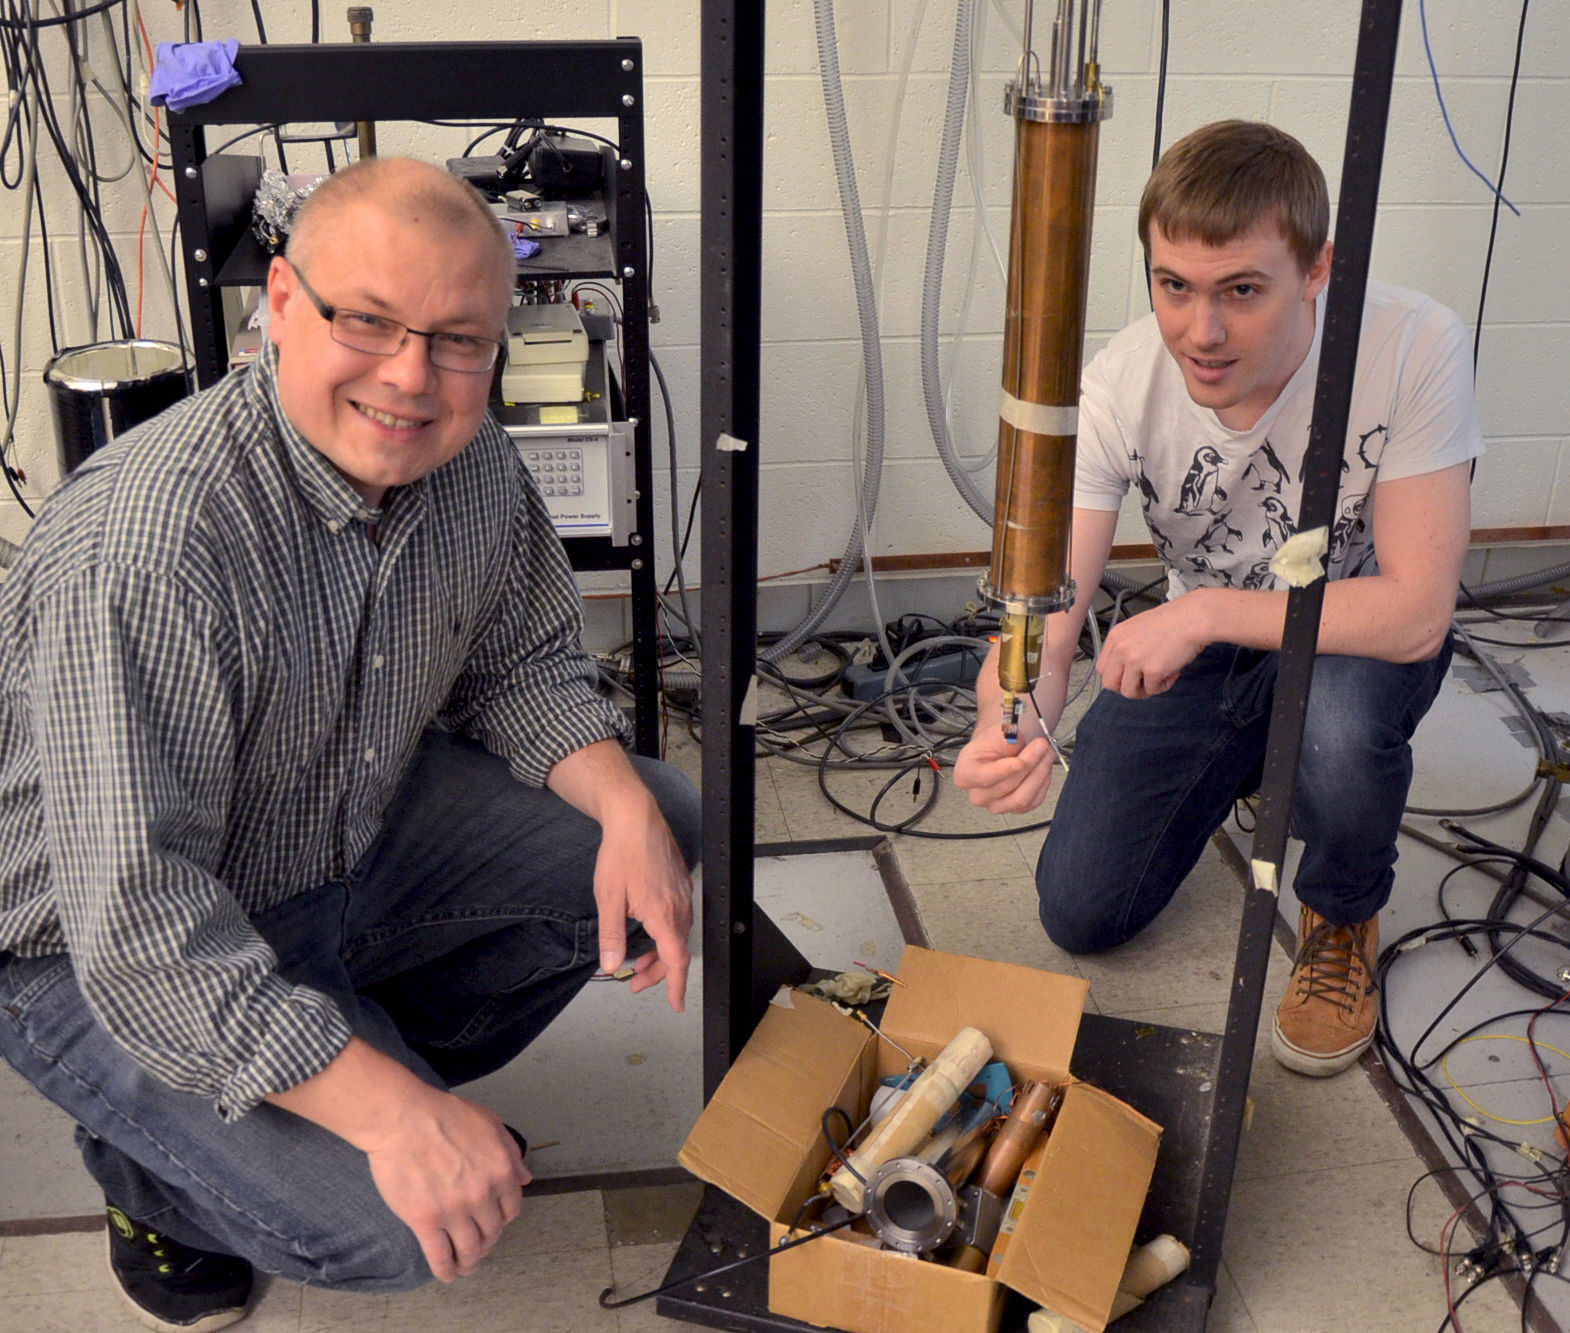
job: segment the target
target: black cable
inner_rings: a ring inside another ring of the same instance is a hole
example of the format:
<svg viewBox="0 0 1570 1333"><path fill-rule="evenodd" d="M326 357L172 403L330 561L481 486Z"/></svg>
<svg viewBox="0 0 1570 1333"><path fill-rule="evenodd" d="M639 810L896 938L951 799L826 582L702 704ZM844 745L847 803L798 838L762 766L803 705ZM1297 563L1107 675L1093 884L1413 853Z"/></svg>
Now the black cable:
<svg viewBox="0 0 1570 1333"><path fill-rule="evenodd" d="M820 1118L820 1127L833 1158L860 1183L865 1186L867 1182L865 1177L853 1167L845 1155L850 1139L855 1133L855 1125L848 1112L836 1104L825 1109ZM836 1141L828 1122L836 1113L845 1121L847 1136L843 1144Z"/></svg>
<svg viewBox="0 0 1570 1333"><path fill-rule="evenodd" d="M922 818L936 801L941 774L933 773L934 791L927 804L912 820L899 824L886 824L876 818L876 808L892 786L919 766L930 767L928 753L898 762L896 775L877 796L871 814L864 815L843 803L830 792L827 783L830 756L836 747L853 760L850 766L865 770L876 765L854 762L857 757L843 745L843 737L852 723L894 697L933 688L935 682L917 682L864 702L848 713L833 735L834 744L826 748L816 764L820 791L835 809L855 820L883 832L898 833L913 837L949 841L973 841L1019 834L1049 828L1051 819L1020 827L1006 826L994 830L966 833L932 832L913 827L917 819Z"/></svg>
<svg viewBox="0 0 1570 1333"><path fill-rule="evenodd" d="M8 19L0 18L0 27L13 30L34 32L46 28L72 24L109 10L125 2L125 0L102 0L102 2L85 9L52 17L37 19Z"/></svg>
<svg viewBox="0 0 1570 1333"><path fill-rule="evenodd" d="M692 535L696 513L701 494L702 479L701 474L697 480L689 506L684 528L678 559L684 558ZM669 594L674 575L671 580L667 582L665 592Z"/></svg>
<svg viewBox="0 0 1570 1333"><path fill-rule="evenodd" d="M312 44L319 44L321 39L321 23L320 0L311 0L310 8L311 12L311 35L310 40Z"/></svg>
<svg viewBox="0 0 1570 1333"><path fill-rule="evenodd" d="M220 144L216 147L207 151L207 156L214 156L232 146L248 138L278 130L282 123L276 123L257 127L243 132L234 136Z"/></svg>
<svg viewBox="0 0 1570 1333"><path fill-rule="evenodd" d="M1474 642L1495 646L1515 649L1532 650L1549 648L1564 647L1563 641L1543 641L1539 640L1521 641L1508 641L1477 635L1471 635Z"/></svg>
<svg viewBox="0 0 1570 1333"><path fill-rule="evenodd" d="M1513 123L1513 114L1520 73L1525 27L1530 0L1522 0L1512 75L1507 103L1507 111L1498 177L1495 183L1491 225L1482 277L1474 339L1473 356L1475 377L1479 356L1485 306L1498 226L1503 186L1507 168Z"/></svg>
<svg viewBox="0 0 1570 1333"><path fill-rule="evenodd" d="M698 649L701 653L701 640L698 629L692 623L677 532L679 524L678 459L675 419L670 390L655 353L650 348L648 356L662 399L666 424L670 480L671 539L674 561L672 575L678 586L683 617Z"/></svg>
<svg viewBox="0 0 1570 1333"><path fill-rule="evenodd" d="M599 1298L599 1307L609 1310L619 1310L642 1302L697 1281L709 1279L779 1254L851 1226L859 1218L856 1214L843 1219L802 1236L786 1240L771 1249L671 1282L638 1296L619 1301L609 1299L616 1289L614 1285L603 1290Z"/></svg>
<svg viewBox="0 0 1570 1333"><path fill-rule="evenodd" d="M1164 105L1167 79L1170 30L1170 0L1162 0L1161 23L1161 35L1154 123L1154 133L1151 170L1154 171L1160 160L1164 114Z"/></svg>
<svg viewBox="0 0 1570 1333"><path fill-rule="evenodd" d="M1152 172L1159 163L1163 130L1164 108L1167 80L1170 31L1170 0L1162 0L1161 23L1161 35L1153 137ZM1153 298L1150 263L1147 249L1144 262L1148 298L1153 310Z"/></svg>
<svg viewBox="0 0 1570 1333"><path fill-rule="evenodd" d="M250 5L258 35L259 42L264 45L269 44L259 0L250 0Z"/></svg>
<svg viewBox="0 0 1570 1333"><path fill-rule="evenodd" d="M820 1227L804 1236L786 1240L774 1248L665 1284L658 1288L620 1301L609 1300L615 1290L614 1284L601 1292L598 1302L602 1308L616 1310L640 1303L696 1281L705 1280L767 1258L850 1226L860 1218L853 1214L835 1223ZM865 1185L867 1180L846 1160L845 1151L856 1129L848 1112L836 1104L825 1109L820 1119L820 1128L833 1158L858 1181ZM793 1236L805 1213L814 1204L825 1200L828 1196L820 1193L809 1196L798 1208L786 1235ZM843 1144L836 1140L830 1126L830 1119L836 1113L844 1119L848 1132L847 1138Z"/></svg>

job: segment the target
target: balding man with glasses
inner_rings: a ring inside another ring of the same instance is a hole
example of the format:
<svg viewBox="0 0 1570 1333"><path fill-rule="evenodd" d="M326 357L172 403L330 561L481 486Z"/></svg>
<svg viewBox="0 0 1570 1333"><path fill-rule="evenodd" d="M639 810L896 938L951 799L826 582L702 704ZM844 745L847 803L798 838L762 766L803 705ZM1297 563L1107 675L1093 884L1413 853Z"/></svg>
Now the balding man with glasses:
<svg viewBox="0 0 1570 1333"><path fill-rule="evenodd" d="M632 963L634 992L665 982L672 1009L683 1008L699 820L696 793L672 768L626 755L624 717L596 691L596 667L580 648L581 601L536 485L486 407L514 281L512 248L479 195L444 173L414 161L378 158L338 173L314 193L268 277L269 340L258 362L116 442L70 476L43 511L0 598L0 1054L77 1122L84 1161L107 1195L110 1271L133 1312L152 1329L214 1330L244 1317L253 1267L338 1290L392 1291L472 1272L516 1214L530 1176L515 1134L451 1088L501 1068L546 1027L594 972Z"/></svg>

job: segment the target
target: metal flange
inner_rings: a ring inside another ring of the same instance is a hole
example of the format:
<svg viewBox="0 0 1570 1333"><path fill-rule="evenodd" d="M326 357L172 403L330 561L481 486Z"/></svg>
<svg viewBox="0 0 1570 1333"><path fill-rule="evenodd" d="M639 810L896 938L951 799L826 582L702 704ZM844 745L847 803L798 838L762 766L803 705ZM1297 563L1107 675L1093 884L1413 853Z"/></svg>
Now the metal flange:
<svg viewBox="0 0 1570 1333"><path fill-rule="evenodd" d="M989 604L1019 615L1042 616L1066 610L1073 605L1077 589L1071 579L1062 587L1051 593L1027 595L1010 594L999 591L990 583L988 574L978 579L978 591Z"/></svg>
<svg viewBox="0 0 1570 1333"><path fill-rule="evenodd" d="M916 1157L898 1157L883 1164L872 1175L866 1186L866 1217L875 1234L890 1248L912 1254L932 1252L946 1241L959 1223L959 1209L954 1190L944 1175L930 1164Z"/></svg>
<svg viewBox="0 0 1570 1333"><path fill-rule="evenodd" d="M1113 110L1113 89L1102 86L1098 94L1081 98L1053 97L1039 91L1039 85L1021 92L1016 81L1009 81L1004 90L1004 108L1006 113L1016 118L1042 123L1096 123L1110 118Z"/></svg>

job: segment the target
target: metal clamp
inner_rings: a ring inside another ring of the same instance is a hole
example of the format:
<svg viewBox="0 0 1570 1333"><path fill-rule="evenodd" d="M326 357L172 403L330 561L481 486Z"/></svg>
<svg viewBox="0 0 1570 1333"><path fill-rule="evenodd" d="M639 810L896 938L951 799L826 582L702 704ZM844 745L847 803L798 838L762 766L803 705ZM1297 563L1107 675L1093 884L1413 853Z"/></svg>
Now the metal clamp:
<svg viewBox="0 0 1570 1333"><path fill-rule="evenodd" d="M1101 87L1097 95L1081 98L1053 97L1040 91L1040 85L1034 81L1022 92L1016 80L1011 80L1004 89L1004 111L1015 118L1041 123L1063 123L1072 124L1095 123L1109 119L1113 110L1113 91L1111 87Z"/></svg>

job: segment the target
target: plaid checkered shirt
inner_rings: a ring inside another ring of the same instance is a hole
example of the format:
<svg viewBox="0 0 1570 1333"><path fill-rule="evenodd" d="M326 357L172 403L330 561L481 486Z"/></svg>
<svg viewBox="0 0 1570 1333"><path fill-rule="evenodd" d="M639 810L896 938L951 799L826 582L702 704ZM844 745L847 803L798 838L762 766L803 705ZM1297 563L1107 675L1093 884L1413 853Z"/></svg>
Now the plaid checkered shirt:
<svg viewBox="0 0 1570 1333"><path fill-rule="evenodd" d="M283 416L272 345L258 362L116 441L73 473L43 509L0 595L0 949L24 956L70 953L79 986L98 1020L145 1069L175 1089L210 1098L227 1120L321 1070L349 1039L347 1024L329 998L285 980L249 918L348 872L368 849L422 732L431 724L462 732L505 759L519 781L540 786L556 761L598 739L626 737L626 720L596 689L596 668L581 649L582 603L536 484L492 417L459 456L373 510Z"/></svg>

